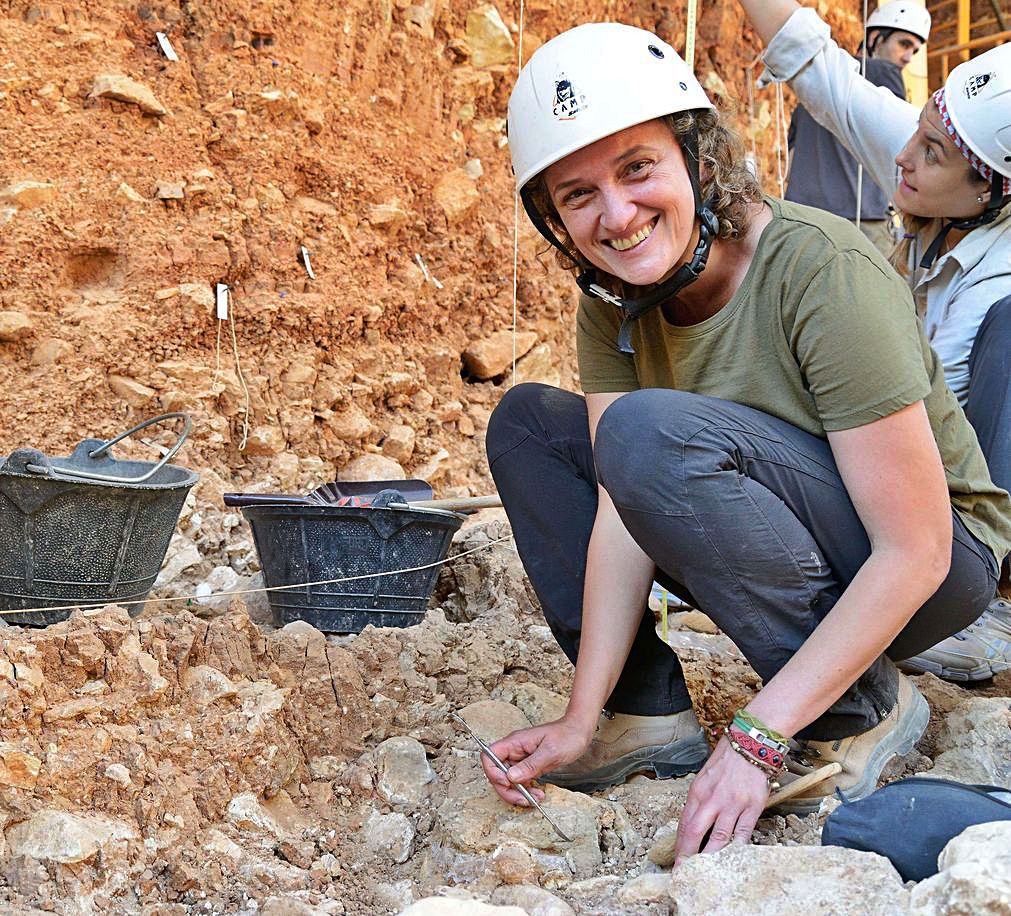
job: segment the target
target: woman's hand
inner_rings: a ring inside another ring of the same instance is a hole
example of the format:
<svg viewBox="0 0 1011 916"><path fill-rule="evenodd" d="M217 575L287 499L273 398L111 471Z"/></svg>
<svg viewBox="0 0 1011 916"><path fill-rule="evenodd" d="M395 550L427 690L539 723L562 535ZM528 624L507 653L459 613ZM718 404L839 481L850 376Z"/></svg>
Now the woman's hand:
<svg viewBox="0 0 1011 916"><path fill-rule="evenodd" d="M540 726L514 732L491 745L491 749L501 761L510 767L508 776L482 753L481 762L486 776L499 796L509 804L524 806L528 804L521 794L513 787L517 784L524 784L539 802L544 796L543 791L529 787L528 783L542 774L577 759L586 749L593 737L593 733L563 718Z"/></svg>
<svg viewBox="0 0 1011 916"><path fill-rule="evenodd" d="M675 849L675 865L698 852L715 852L732 842L747 843L769 796L769 784L765 773L733 750L725 737L720 739L715 750L691 785L679 824ZM711 827L708 841L702 847L702 841Z"/></svg>

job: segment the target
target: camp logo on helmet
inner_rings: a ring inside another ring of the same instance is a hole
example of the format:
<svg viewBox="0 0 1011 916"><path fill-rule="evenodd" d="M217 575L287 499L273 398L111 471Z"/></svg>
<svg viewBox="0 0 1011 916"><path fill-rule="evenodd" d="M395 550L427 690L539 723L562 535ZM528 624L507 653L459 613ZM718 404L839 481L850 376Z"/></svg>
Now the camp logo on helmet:
<svg viewBox="0 0 1011 916"><path fill-rule="evenodd" d="M586 96L580 92L576 86L563 74L559 74L555 80L554 102L552 109L554 116L560 120L573 120L577 115L588 107Z"/></svg>
<svg viewBox="0 0 1011 916"><path fill-rule="evenodd" d="M968 79L964 85L964 91L967 99L975 98L979 92L996 74L992 73L985 73L972 76Z"/></svg>

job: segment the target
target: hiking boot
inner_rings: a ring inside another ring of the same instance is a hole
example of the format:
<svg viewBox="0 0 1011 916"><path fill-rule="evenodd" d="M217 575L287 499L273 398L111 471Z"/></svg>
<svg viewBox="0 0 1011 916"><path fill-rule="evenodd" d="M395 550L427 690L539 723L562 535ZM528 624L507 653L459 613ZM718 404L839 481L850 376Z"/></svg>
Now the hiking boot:
<svg viewBox="0 0 1011 916"><path fill-rule="evenodd" d="M966 682L985 680L1011 667L1011 602L995 597L977 621L922 653L901 663L904 668L920 672L929 672L948 680Z"/></svg>
<svg viewBox="0 0 1011 916"><path fill-rule="evenodd" d="M601 716L593 739L584 754L574 762L541 776L540 781L564 787L574 791L593 792L619 784L634 773L651 772L659 778L669 778L699 771L708 756L709 749L702 729L693 710L689 710L666 716L643 716L604 712Z"/></svg>
<svg viewBox="0 0 1011 916"><path fill-rule="evenodd" d="M799 753L788 758L788 770L778 778L784 788L794 779L831 762L840 762L842 771L798 796L783 802L774 809L775 813L803 815L818 811L822 801L840 789L848 802L862 799L874 791L884 766L891 758L908 753L923 733L929 720L929 708L924 698L908 678L900 675L897 701L891 711L873 728L859 735L828 741L801 741Z"/></svg>

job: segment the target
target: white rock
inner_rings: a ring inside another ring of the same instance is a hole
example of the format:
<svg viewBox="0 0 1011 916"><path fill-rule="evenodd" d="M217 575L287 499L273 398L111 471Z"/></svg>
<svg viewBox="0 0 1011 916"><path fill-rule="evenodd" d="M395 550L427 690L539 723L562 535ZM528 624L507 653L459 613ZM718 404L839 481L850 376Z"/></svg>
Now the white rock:
<svg viewBox="0 0 1011 916"><path fill-rule="evenodd" d="M398 864L406 862L411 855L415 833L413 824L406 815L399 813L382 815L374 810L362 829L361 837L367 853L380 856Z"/></svg>
<svg viewBox="0 0 1011 916"><path fill-rule="evenodd" d="M568 903L543 888L531 885L516 885L497 888L492 897L492 903L502 905L518 907L531 916L575 916L575 911Z"/></svg>
<svg viewBox="0 0 1011 916"><path fill-rule="evenodd" d="M440 897L428 897L417 902L401 912L400 916L528 916L527 911L519 907L513 906L497 906L483 903L475 899L463 900Z"/></svg>
<svg viewBox="0 0 1011 916"><path fill-rule="evenodd" d="M45 862L72 864L89 860L102 850L118 842L139 839L136 831L125 822L98 816L84 816L47 808L8 829L5 835L12 856L24 855Z"/></svg>
<svg viewBox="0 0 1011 916"><path fill-rule="evenodd" d="M917 884L911 893L910 912L919 916L948 916L952 914L1011 914L1011 821L1000 821L969 827L945 846L938 859L939 873Z"/></svg>
<svg viewBox="0 0 1011 916"><path fill-rule="evenodd" d="M780 916L800 910L809 913L830 913L834 916L899 916L907 911L908 894L898 874L888 860L875 854L836 847L751 846L733 844L716 853L695 855L681 864L670 878L670 896L677 916L705 916L747 913L751 916Z"/></svg>
<svg viewBox="0 0 1011 916"><path fill-rule="evenodd" d="M668 873L652 873L639 875L626 882L618 894L618 900L623 903L634 904L665 903L669 900L671 879Z"/></svg>
<svg viewBox="0 0 1011 916"><path fill-rule="evenodd" d="M414 808L427 798L435 775L428 761L424 747L415 739L403 735L384 740L374 751L378 770L377 792L388 803Z"/></svg>
<svg viewBox="0 0 1011 916"><path fill-rule="evenodd" d="M129 770L123 764L115 763L110 765L106 768L104 776L109 779L125 788L131 785L131 778Z"/></svg>
<svg viewBox="0 0 1011 916"><path fill-rule="evenodd" d="M243 793L232 798L227 807L225 815L226 820L242 830L253 831L262 831L275 835L279 835L283 832L278 824L263 807L258 797L251 793Z"/></svg>
<svg viewBox="0 0 1011 916"><path fill-rule="evenodd" d="M49 183L33 181L22 181L0 189L0 202L9 203L13 208L24 209L30 209L44 205L56 199L56 191L55 186Z"/></svg>
<svg viewBox="0 0 1011 916"><path fill-rule="evenodd" d="M1011 709L1007 699L996 698L970 697L959 704L946 715L936 745L944 750L935 759L933 768L926 775L969 783L997 785L1011 790Z"/></svg>
<svg viewBox="0 0 1011 916"><path fill-rule="evenodd" d="M466 28L467 43L471 51L471 59L474 66L480 68L489 67L514 63L515 46L508 28L503 21L497 8L491 4L485 4L469 12L467 17Z"/></svg>
<svg viewBox="0 0 1011 916"><path fill-rule="evenodd" d="M104 74L95 77L90 97L101 98L109 98L137 105L146 113L161 116L168 114L168 110L156 97L148 87L126 76L117 74Z"/></svg>

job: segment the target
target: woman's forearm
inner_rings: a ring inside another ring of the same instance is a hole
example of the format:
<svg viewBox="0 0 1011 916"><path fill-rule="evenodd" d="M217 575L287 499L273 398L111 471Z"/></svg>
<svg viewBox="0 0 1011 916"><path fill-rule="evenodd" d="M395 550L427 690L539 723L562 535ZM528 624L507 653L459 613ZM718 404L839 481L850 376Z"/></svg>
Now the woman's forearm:
<svg viewBox="0 0 1011 916"><path fill-rule="evenodd" d="M762 42L767 45L795 11L800 9L800 4L793 0L740 0L741 5Z"/></svg>
<svg viewBox="0 0 1011 916"><path fill-rule="evenodd" d="M817 719L845 692L886 648L923 603L927 601L944 579L946 568L937 554L930 558L928 550L873 551L834 607L790 660L764 687L748 706L749 710L774 729L790 736Z"/></svg>
<svg viewBox="0 0 1011 916"><path fill-rule="evenodd" d="M566 718L588 731L594 728L604 705L620 676L644 611L654 572L654 564L629 535L606 492L600 488L598 510L588 548L583 604L582 631L573 687Z"/></svg>

